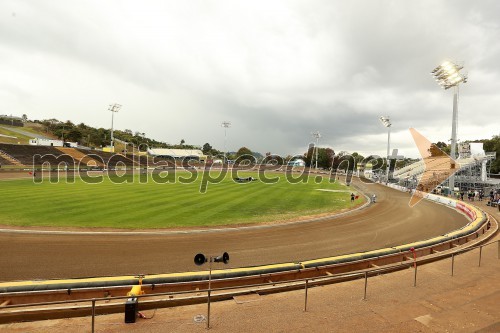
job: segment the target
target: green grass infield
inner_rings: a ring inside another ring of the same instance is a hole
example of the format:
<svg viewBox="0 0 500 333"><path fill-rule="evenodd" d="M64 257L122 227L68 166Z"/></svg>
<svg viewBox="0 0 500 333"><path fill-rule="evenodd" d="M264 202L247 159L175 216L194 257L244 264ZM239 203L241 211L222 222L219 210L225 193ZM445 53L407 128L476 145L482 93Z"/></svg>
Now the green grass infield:
<svg viewBox="0 0 500 333"><path fill-rule="evenodd" d="M258 174L249 172L239 173L240 177L255 177L256 181L239 183L234 181L229 172L220 182L210 182L204 191L200 191L203 173L186 183L179 181L179 177L190 178L193 174L177 171L174 176L170 176L169 182L160 183L150 180L141 184L138 175L127 175L116 179L106 176L102 176L102 182L92 184L78 177L69 182L65 179L61 179L56 183L52 183L47 180L37 184L31 179L0 181L0 186L2 195L0 200L0 225L9 226L28 226L76 228L154 229L161 228L204 227L266 223L296 220L324 214L333 214L362 205L366 201L362 195L351 204L350 195L355 189L328 180L324 174L321 180L316 176L310 176L302 182L292 183L287 180L284 174L265 175L269 177L277 177L275 183L270 184L258 179ZM212 172L209 176L216 178L218 172Z"/></svg>

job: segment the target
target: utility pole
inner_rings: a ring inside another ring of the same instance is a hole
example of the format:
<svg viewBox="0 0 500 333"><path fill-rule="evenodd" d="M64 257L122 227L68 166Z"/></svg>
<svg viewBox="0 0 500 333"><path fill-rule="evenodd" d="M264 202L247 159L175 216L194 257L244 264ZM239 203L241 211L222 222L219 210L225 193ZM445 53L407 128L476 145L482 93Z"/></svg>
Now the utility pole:
<svg viewBox="0 0 500 333"><path fill-rule="evenodd" d="M111 132L111 146L113 153L114 151L114 138L113 134L114 118L114 113L118 112L121 108L121 105L116 103L115 104L109 105L109 106L108 110L112 112Z"/></svg>
<svg viewBox="0 0 500 333"><path fill-rule="evenodd" d="M454 170L457 166L455 164L457 139L458 111L459 84L467 82L468 78L467 74L460 73L464 66L450 61L446 61L432 70L431 74L441 87L446 90L453 87L454 88L453 99L452 125L451 142L451 149L450 156L452 160L450 168ZM453 172L449 179L449 187L451 196L454 197L455 193L454 194L455 182L454 174Z"/></svg>
<svg viewBox="0 0 500 333"><path fill-rule="evenodd" d="M311 133L313 138L316 138L316 146L315 144L316 155L315 160L316 158L315 164L315 168L318 169L318 150L319 140L321 137L321 135L319 131L317 131L312 133ZM313 154L314 156L314 151Z"/></svg>
<svg viewBox="0 0 500 333"><path fill-rule="evenodd" d="M388 184L389 180L390 174L389 175L390 163L389 159L390 151L390 132L392 124L389 116L380 116L379 118L381 122L388 130L387 146L386 165L386 181Z"/></svg>
<svg viewBox="0 0 500 333"><path fill-rule="evenodd" d="M224 163L227 163L227 158L226 154L227 150L226 146L227 140L227 129L230 128L231 124L231 122L229 121L223 121L221 125L223 128L224 126Z"/></svg>

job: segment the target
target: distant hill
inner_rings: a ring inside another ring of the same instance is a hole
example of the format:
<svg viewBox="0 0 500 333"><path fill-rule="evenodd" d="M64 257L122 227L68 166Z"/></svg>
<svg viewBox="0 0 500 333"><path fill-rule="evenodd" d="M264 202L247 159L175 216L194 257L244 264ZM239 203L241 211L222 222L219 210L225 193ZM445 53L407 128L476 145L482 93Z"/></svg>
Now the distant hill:
<svg viewBox="0 0 500 333"><path fill-rule="evenodd" d="M92 148L99 148L107 146L111 144L111 133L110 129L100 128L95 128L82 123L76 125L70 121L62 122L56 119L26 121L22 126L15 126L0 124L0 143L19 144L29 144L29 139L36 138L41 138L58 139L67 142L78 142L80 145ZM134 133L130 130L114 130L113 134L117 151L120 151L126 148L130 151L130 143L137 147L141 145L148 145L149 147L168 148L197 149L201 147L185 144L171 144L146 137L143 133L136 132Z"/></svg>

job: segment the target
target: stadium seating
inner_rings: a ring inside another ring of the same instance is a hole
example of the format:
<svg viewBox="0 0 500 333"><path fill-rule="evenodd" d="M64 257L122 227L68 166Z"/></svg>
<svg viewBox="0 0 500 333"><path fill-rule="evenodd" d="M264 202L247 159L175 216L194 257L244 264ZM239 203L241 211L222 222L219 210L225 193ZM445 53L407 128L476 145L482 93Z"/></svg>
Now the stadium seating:
<svg viewBox="0 0 500 333"><path fill-rule="evenodd" d="M100 157L104 163L109 168L119 167L123 165L130 167L134 167L134 161L120 154L113 153L96 150L75 149L84 154L91 155L95 155Z"/></svg>
<svg viewBox="0 0 500 333"><path fill-rule="evenodd" d="M398 178L411 178L415 177L419 179L420 186L422 190L430 189L434 188L448 178L454 170L451 169L451 162L449 156L441 156L437 157L428 157L398 170L393 173L393 177ZM455 169L459 169L477 162L474 158L461 158L456 160L457 166L456 164Z"/></svg>
<svg viewBox="0 0 500 333"><path fill-rule="evenodd" d="M80 151L73 148L66 148L58 147L57 149L62 152L62 153L70 156L74 159L76 164L80 165L80 167L85 166L105 167L104 166L104 165L101 161L94 159L90 157L86 154Z"/></svg>
<svg viewBox="0 0 500 333"><path fill-rule="evenodd" d="M3 157L2 156L0 152L0 166L13 165L15 164L13 163L9 160Z"/></svg>
<svg viewBox="0 0 500 333"><path fill-rule="evenodd" d="M0 157L0 164L5 165L17 165L32 166L34 163L38 165L43 162L47 162L51 163L53 167L62 162L66 163L70 168L77 167L80 161L85 165L93 160L96 161L96 167L102 167L105 165L110 168L119 167L124 165L128 167L134 166L134 161L122 155L95 150L89 150L70 148L66 148L47 146L4 144L0 143L0 150L5 155ZM92 159L92 155L97 156ZM35 155L36 157L34 162Z"/></svg>
<svg viewBox="0 0 500 333"><path fill-rule="evenodd" d="M429 157L414 163L410 165L395 171L393 174L394 177L408 177L419 176L425 172L423 171L441 171L450 169L450 158L446 157Z"/></svg>
<svg viewBox="0 0 500 333"><path fill-rule="evenodd" d="M126 154L125 156L130 160L136 161L135 162L135 163L139 162L141 166L144 166L149 165L154 166L154 163L158 163L161 160L168 166L174 166L174 163L171 161L166 159L155 159L154 157L146 155L142 155Z"/></svg>
<svg viewBox="0 0 500 333"><path fill-rule="evenodd" d="M42 161L48 161L52 163L57 159L57 163L64 162L68 164L68 166L73 166L74 160L69 156L63 155L60 151L53 147L47 146L16 145L12 144L0 144L0 150L7 154L18 161L23 165L29 166L34 164L34 157L39 155L44 158L35 160L35 163ZM51 160L50 156L55 157Z"/></svg>
<svg viewBox="0 0 500 333"><path fill-rule="evenodd" d="M419 170L424 168L424 161L422 160L420 160L416 162L402 168L394 171L393 174L394 177L398 177L402 176L403 177L407 176L411 176L414 174L411 174L412 171L417 169Z"/></svg>

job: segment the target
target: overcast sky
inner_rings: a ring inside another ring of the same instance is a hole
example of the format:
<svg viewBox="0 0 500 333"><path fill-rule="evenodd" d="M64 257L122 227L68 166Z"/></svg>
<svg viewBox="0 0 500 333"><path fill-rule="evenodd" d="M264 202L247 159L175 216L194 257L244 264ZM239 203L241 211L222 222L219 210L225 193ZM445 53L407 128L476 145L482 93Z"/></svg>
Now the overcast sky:
<svg viewBox="0 0 500 333"><path fill-rule="evenodd" d="M488 138L500 133L500 1L373 1L272 1L202 0L196 1L52 0L44 1L1 0L0 8L0 114L27 115L30 120L54 118L108 128L112 126L108 104L117 103L124 105L115 118L115 128L144 132L149 137L170 143L179 143L182 138L189 144L202 145L207 142L221 151L224 147L224 132L221 121L231 121L227 139L227 150L236 150L243 146L262 153L269 152L285 155L303 153L312 139L311 132L321 131L320 145L332 147L336 152L343 150L385 155L388 134L377 117L388 114L392 119L391 146L407 156L417 157L418 153L408 129L414 127L431 141L446 141L451 137L452 89L443 91L433 79L429 72L446 59L463 63L470 80L460 88L458 139L462 140Z"/></svg>

